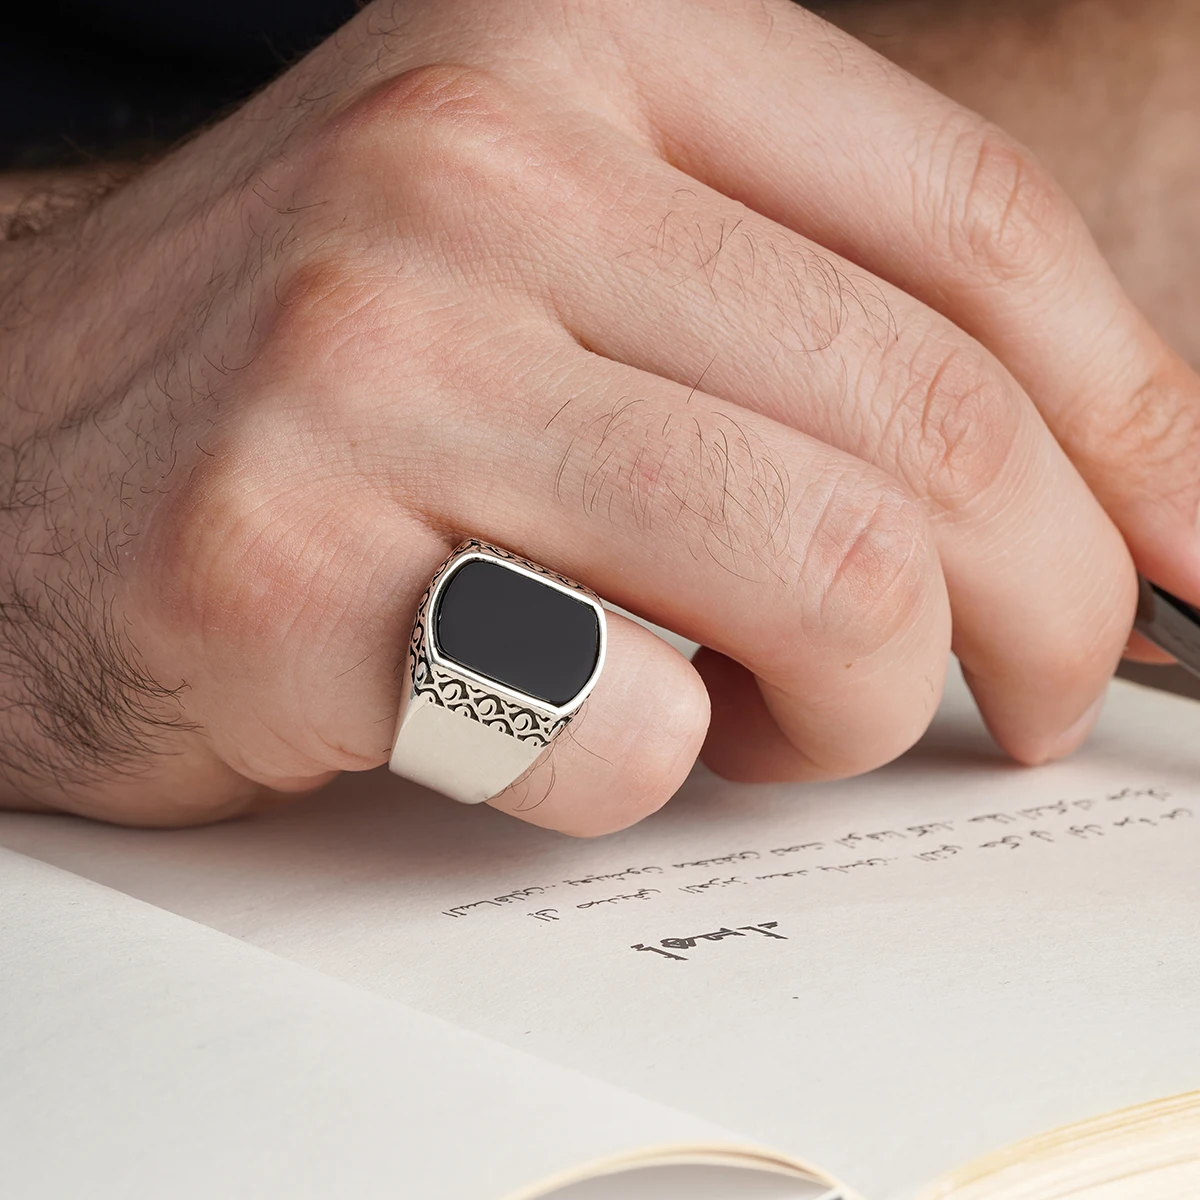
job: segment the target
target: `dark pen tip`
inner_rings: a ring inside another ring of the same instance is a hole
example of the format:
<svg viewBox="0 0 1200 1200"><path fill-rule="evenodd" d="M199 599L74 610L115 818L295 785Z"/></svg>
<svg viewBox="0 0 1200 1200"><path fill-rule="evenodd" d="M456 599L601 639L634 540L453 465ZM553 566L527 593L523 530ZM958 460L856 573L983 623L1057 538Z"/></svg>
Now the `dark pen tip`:
<svg viewBox="0 0 1200 1200"><path fill-rule="evenodd" d="M1152 643L1172 656L1184 667L1200 677L1200 611L1139 575L1139 595L1134 629Z"/></svg>

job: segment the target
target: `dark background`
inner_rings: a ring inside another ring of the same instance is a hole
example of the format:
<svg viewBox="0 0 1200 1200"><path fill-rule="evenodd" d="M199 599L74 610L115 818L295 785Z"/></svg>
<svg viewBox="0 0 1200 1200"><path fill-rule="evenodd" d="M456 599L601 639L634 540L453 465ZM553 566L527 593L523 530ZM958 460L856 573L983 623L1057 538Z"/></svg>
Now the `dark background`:
<svg viewBox="0 0 1200 1200"><path fill-rule="evenodd" d="M0 169L34 169L78 164L101 158L131 159L169 144L239 102L348 19L359 8L355 0L159 0L0 0Z"/></svg>

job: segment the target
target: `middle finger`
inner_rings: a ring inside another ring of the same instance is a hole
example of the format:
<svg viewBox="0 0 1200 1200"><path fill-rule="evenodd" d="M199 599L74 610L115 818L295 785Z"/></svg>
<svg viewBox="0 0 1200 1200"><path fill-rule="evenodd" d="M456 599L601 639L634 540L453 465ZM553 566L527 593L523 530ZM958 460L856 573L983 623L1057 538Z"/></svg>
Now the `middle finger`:
<svg viewBox="0 0 1200 1200"><path fill-rule="evenodd" d="M1133 567L1122 539L1012 376L992 354L941 315L840 257L704 186L616 135L596 130L581 156L579 131L573 131L571 162L586 160L586 173L557 162L556 187L568 188L572 203L546 206L556 220L533 222L517 207L505 237L545 256L549 238L554 266L538 278L546 297L574 335L595 352L775 418L888 471L922 502L933 524L954 611L954 644L988 724L1002 745L1020 760L1037 761L1071 750L1082 737L1127 639L1136 595Z"/></svg>

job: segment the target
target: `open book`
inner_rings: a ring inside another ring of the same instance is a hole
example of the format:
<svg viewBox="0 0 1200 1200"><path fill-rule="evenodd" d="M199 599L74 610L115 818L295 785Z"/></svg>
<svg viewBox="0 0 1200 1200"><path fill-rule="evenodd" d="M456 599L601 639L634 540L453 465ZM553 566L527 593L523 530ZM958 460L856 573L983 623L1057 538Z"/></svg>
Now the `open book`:
<svg viewBox="0 0 1200 1200"><path fill-rule="evenodd" d="M400 1197L416 1200L487 1200L554 1195L557 1200L776 1200L838 1196L888 1200L1192 1200L1200 1195L1200 705L1117 682L1096 735L1074 760L1028 771L1003 761L955 679L931 735L901 762L863 779L823 786L730 786L699 770L663 812L623 834L583 843L527 827L485 808L463 808L373 772L265 818L183 832L137 832L44 815L0 817L0 1012L0 1193L8 1200L61 1198Z"/></svg>

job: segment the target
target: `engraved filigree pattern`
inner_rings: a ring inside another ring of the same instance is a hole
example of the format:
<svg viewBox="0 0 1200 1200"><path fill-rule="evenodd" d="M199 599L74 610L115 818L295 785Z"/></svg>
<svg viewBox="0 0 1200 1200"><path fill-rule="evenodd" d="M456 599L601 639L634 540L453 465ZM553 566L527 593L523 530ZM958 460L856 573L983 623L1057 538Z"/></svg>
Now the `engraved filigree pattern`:
<svg viewBox="0 0 1200 1200"><path fill-rule="evenodd" d="M432 663L422 649L417 659L413 680L413 693L448 709L458 715L471 719L525 742L543 746L549 744L569 720L569 716L555 718L501 697L454 675Z"/></svg>
<svg viewBox="0 0 1200 1200"><path fill-rule="evenodd" d="M438 570L420 599L409 648L409 662L414 696L420 696L453 712L525 742L537 745L548 745L569 721L571 716L554 717L500 696L457 676L434 663L429 653L427 622L431 598L439 581L449 568L458 562L463 553L477 550L512 562L578 591L588 592L575 582L507 551L476 539L461 544Z"/></svg>

